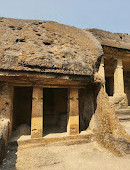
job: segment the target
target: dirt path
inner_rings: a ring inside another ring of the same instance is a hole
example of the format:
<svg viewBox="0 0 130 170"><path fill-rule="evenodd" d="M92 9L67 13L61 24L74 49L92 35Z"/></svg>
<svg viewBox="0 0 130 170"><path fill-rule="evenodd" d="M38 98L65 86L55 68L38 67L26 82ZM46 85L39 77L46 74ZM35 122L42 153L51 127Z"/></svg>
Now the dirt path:
<svg viewBox="0 0 130 170"><path fill-rule="evenodd" d="M91 142L93 143L84 144L72 145L68 146L62 145L51 145L44 147L30 147L24 148L24 149L20 147L18 148L14 147L10 152L9 151L6 159L5 159L3 164L1 168L3 170L12 170L16 169L21 170L70 170L121 170L130 170L130 155L128 155L124 157L116 157L112 154L106 150L100 147L96 142Z"/></svg>

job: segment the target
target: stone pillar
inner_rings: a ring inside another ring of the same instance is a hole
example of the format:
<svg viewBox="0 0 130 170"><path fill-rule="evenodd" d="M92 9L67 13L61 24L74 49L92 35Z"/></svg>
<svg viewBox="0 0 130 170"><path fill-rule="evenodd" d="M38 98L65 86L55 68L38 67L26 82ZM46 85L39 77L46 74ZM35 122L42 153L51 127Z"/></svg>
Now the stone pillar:
<svg viewBox="0 0 130 170"><path fill-rule="evenodd" d="M43 137L43 88L39 87L33 87L33 93L32 108L32 113L31 128L31 138L39 138Z"/></svg>
<svg viewBox="0 0 130 170"><path fill-rule="evenodd" d="M105 75L104 64L104 58L102 58L101 61L99 68L99 69L98 73L105 79Z"/></svg>
<svg viewBox="0 0 130 170"><path fill-rule="evenodd" d="M79 108L78 93L78 89L74 88L70 88L69 90L68 88L68 116L67 129L67 133L70 135L74 135L79 134Z"/></svg>
<svg viewBox="0 0 130 170"><path fill-rule="evenodd" d="M98 73L102 76L104 83L104 91L105 89L105 75L104 62L104 58L102 58L101 61L99 68L99 69Z"/></svg>
<svg viewBox="0 0 130 170"><path fill-rule="evenodd" d="M117 59L115 62L114 69L115 67L114 72L114 91L113 100L112 98L114 105L114 106L116 110L126 108L128 107L128 100L126 94L124 92L124 83L123 72L123 68L122 59Z"/></svg>
<svg viewBox="0 0 130 170"><path fill-rule="evenodd" d="M114 94L124 94L124 83L123 72L123 68L122 59L118 59L115 61L115 65L114 68L115 66L114 75Z"/></svg>

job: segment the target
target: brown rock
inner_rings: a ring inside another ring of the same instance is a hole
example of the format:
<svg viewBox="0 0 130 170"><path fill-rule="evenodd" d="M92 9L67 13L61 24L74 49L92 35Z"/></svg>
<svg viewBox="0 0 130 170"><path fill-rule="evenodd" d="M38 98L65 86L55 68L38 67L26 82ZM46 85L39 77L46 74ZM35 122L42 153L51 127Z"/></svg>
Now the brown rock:
<svg viewBox="0 0 130 170"><path fill-rule="evenodd" d="M101 45L91 33L87 31L86 33L80 29L61 24L54 22L42 21L24 20L1 18L0 21L0 47L1 45L0 54L0 69L5 70L20 70L29 71L46 72L61 73L66 74L89 75L93 75L94 70L97 60L101 57L103 53Z"/></svg>
<svg viewBox="0 0 130 170"><path fill-rule="evenodd" d="M130 137L126 132L124 129L124 128L120 123L115 113L115 111L113 107L111 105L109 101L108 95L104 92L104 89L102 85L101 87L97 89L96 109L95 113L92 118L90 123L89 128L94 132L96 136L97 142L104 146L106 148L110 150L115 154L121 156L119 155L123 155L127 153L130 153Z"/></svg>
<svg viewBox="0 0 130 170"><path fill-rule="evenodd" d="M102 46L103 45L119 48L126 49L130 50L130 35L128 34L118 33L114 33L102 30L96 29L85 29L85 31L89 31L98 39Z"/></svg>

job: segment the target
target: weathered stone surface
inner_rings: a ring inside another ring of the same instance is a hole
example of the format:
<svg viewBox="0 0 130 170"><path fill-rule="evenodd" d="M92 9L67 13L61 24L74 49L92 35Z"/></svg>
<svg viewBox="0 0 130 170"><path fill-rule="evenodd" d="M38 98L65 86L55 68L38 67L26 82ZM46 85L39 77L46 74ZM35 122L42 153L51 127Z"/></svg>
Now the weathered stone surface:
<svg viewBox="0 0 130 170"><path fill-rule="evenodd" d="M118 48L126 49L130 50L130 36L129 34L117 33L112 33L107 31L96 29L85 29L85 31L89 31L99 40L102 45L105 45Z"/></svg>
<svg viewBox="0 0 130 170"><path fill-rule="evenodd" d="M0 82L0 118L8 118L8 119L10 118L10 114L12 109L12 100L11 102L12 94L12 89L7 85L9 84Z"/></svg>
<svg viewBox="0 0 130 170"><path fill-rule="evenodd" d="M31 138L38 138L43 137L43 88L38 87L34 87L33 90L33 95L32 108L32 112L31 127Z"/></svg>
<svg viewBox="0 0 130 170"><path fill-rule="evenodd" d="M85 107L80 109L83 114L83 119L87 127L91 118L91 121L89 127L96 136L98 142L118 155L122 155L130 152L130 138L123 128L115 114L115 111L109 101L109 99L104 89L105 84L103 64L99 75L98 73L94 74L98 69L103 53L101 45L105 45L118 48L123 48L129 51L129 35L112 34L112 33L103 32L101 38L98 33L94 34L98 38L97 39L91 34L92 30L84 31L77 28L64 25L53 22L21 20L0 18L0 66L2 81L6 81L9 83L17 83L17 85L21 85L20 83L33 86L32 116L31 133L32 138L39 138L43 136L43 86L47 85L50 89L50 85L54 87L63 87L69 88L68 101L68 115L69 113L67 132L71 135L75 135L79 133L79 114L78 89L81 85L84 87L90 83L86 78L87 77L90 81L90 75L92 79L91 83L93 84L94 89L85 94L82 95ZM12 125L12 101L13 87L5 83L0 83L0 118L9 118L11 127ZM44 77L48 73L54 73L66 74L64 78L58 77L57 74L53 77ZM4 135L1 144L4 147L7 140ZM79 82L71 81L69 76L71 76L72 81L76 74ZM15 72L20 71L24 72L21 77ZM85 95L88 95L89 102L85 99ZM82 83L80 77L81 77L85 80ZM33 77L30 73L37 74ZM94 93L97 87L97 94ZM11 79L7 78L12 75ZM58 80L59 79L64 79L64 81ZM119 81L119 73L118 75L118 83ZM13 75L11 71L14 71ZM46 74L40 74L45 72ZM77 87L73 87L74 84ZM124 100L124 97L121 102Z"/></svg>
<svg viewBox="0 0 130 170"><path fill-rule="evenodd" d="M109 101L110 101L112 107L116 110L126 108L128 107L128 102L126 94L117 94L115 95L111 96L113 97L109 97Z"/></svg>
<svg viewBox="0 0 130 170"><path fill-rule="evenodd" d="M2 82L0 82L0 119L4 119L2 118L9 119L10 121L10 130L9 135L11 136L12 131L12 127L13 111L13 87L8 85L8 83Z"/></svg>
<svg viewBox="0 0 130 170"><path fill-rule="evenodd" d="M123 69L123 61L121 59L117 59L115 63L115 64L114 68L115 66L114 73L114 94L120 94L124 93L124 84Z"/></svg>
<svg viewBox="0 0 130 170"><path fill-rule="evenodd" d="M100 44L97 40L91 33L87 31L86 33L80 29L56 23L56 22L41 21L27 20L9 19L5 18L0 18L0 47L1 45L0 54L0 69L5 70L22 70L27 71L48 72L68 74L89 75L93 75L94 70L97 60L101 57L103 53L102 48Z"/></svg>
<svg viewBox="0 0 130 170"><path fill-rule="evenodd" d="M9 138L9 123L10 123L9 119L0 119L0 164L2 161L4 157L5 159L6 152L7 142Z"/></svg>
<svg viewBox="0 0 130 170"><path fill-rule="evenodd" d="M104 89L102 85L101 87L97 89L96 109L95 113L92 118L90 124L89 128L95 133L97 141L102 145L110 150L115 154L120 155L122 155L126 153L130 153L130 136L128 135L124 129L124 128L120 123L115 113L115 111L111 106L109 102L109 99L107 95L104 91Z"/></svg>
<svg viewBox="0 0 130 170"><path fill-rule="evenodd" d="M0 83L0 163L5 156L6 152L7 142L11 134L12 128L12 88L7 85L9 84L4 83Z"/></svg>
<svg viewBox="0 0 130 170"><path fill-rule="evenodd" d="M72 88L71 87L68 91L68 116L67 129L67 133L70 135L74 135L79 134L79 104L78 99L79 95L78 93L78 89Z"/></svg>

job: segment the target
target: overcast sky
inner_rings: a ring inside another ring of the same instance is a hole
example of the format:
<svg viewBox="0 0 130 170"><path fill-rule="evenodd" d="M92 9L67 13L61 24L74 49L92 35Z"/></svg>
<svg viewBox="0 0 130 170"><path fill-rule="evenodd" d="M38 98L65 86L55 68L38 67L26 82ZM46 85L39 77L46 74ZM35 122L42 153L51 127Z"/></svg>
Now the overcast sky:
<svg viewBox="0 0 130 170"><path fill-rule="evenodd" d="M0 0L0 17L4 17L27 19L51 20L61 23L74 26L81 28L97 28L106 30L114 32L117 32L130 33L130 0Z"/></svg>

